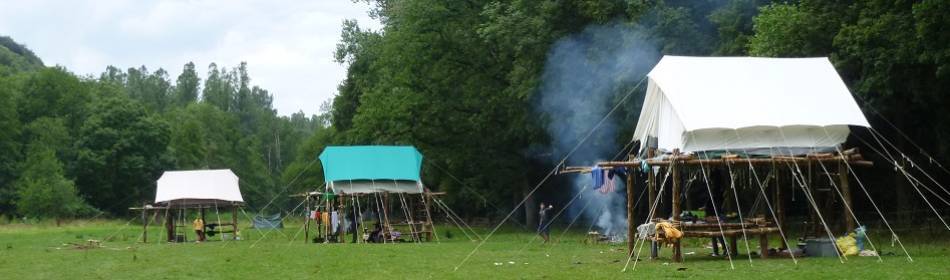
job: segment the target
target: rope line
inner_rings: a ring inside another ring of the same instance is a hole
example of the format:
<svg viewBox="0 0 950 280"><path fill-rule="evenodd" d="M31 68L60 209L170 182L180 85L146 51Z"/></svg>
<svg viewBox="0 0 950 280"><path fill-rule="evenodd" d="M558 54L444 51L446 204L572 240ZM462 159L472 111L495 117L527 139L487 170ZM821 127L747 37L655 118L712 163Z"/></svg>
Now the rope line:
<svg viewBox="0 0 950 280"><path fill-rule="evenodd" d="M601 119L574 147L553 167L543 178L514 208L499 224L495 226L485 239L484 239L456 266L453 271L456 271L463 265L482 247L500 227L505 222L531 197L540 187L545 182L557 171L558 167L562 165L573 153L577 151L580 147L593 133L595 131L600 128L607 119L635 92L646 78L645 76Z"/></svg>
<svg viewBox="0 0 950 280"><path fill-rule="evenodd" d="M658 196L651 207L646 219L643 224L649 223L656 213L656 209L661 201L661 197L665 188L666 183L671 173L671 168L666 168L667 172L664 177L659 189L657 192ZM634 247L636 247L639 242L639 246L636 250L636 258L632 270L635 271L639 260L639 256L646 241L643 236L638 236L638 238L635 242ZM627 269L629 264L634 255L633 252L629 252L628 257L623 268L620 272L625 272ZM653 172L652 167L648 172ZM651 184L655 184L655 182L651 182ZM651 248L652 246L652 240L651 242Z"/></svg>

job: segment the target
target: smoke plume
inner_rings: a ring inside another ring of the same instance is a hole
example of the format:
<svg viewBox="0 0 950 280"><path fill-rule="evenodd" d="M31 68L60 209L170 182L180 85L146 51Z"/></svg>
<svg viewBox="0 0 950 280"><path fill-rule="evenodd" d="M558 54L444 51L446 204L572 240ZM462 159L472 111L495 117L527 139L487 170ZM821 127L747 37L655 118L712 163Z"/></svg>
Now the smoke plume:
<svg viewBox="0 0 950 280"><path fill-rule="evenodd" d="M550 137L554 159L558 161L570 152L609 111L643 78L646 73L660 58L657 49L635 26L618 22L606 25L589 26L581 32L561 39L555 43L549 52L543 73L539 98L535 104L536 110L544 115L548 121L546 129ZM615 177L616 191L606 194L591 189L592 180L590 174L566 175L574 177L570 198L582 191L581 197L568 206L567 219L580 215L603 233L615 235L626 235L626 202L624 181ZM565 163L570 166L591 166L598 161L611 159L630 139L619 139L619 131L626 126L631 131L636 122L618 123L619 112L614 112ZM642 96L636 93L623 104L625 111L639 112L638 104L642 101ZM645 84L637 92L642 92Z"/></svg>

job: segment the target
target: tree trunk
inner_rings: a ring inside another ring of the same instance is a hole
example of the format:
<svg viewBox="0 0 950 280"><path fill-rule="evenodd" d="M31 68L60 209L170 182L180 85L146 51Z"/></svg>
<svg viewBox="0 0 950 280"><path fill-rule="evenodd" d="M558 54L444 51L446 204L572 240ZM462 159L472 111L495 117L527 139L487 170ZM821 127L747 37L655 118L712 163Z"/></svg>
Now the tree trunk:
<svg viewBox="0 0 950 280"><path fill-rule="evenodd" d="M525 182L522 189L522 196L525 200L523 206L525 217L525 224L528 228L530 230L532 226L537 225L538 223L538 213L537 209L539 209L537 200L535 195L529 195L531 190L529 185Z"/></svg>

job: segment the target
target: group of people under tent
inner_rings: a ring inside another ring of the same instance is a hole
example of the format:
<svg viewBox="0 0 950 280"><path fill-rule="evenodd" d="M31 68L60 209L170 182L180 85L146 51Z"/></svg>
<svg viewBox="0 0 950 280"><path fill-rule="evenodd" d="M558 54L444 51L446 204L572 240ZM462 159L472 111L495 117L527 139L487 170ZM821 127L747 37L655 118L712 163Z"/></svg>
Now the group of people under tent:
<svg viewBox="0 0 950 280"><path fill-rule="evenodd" d="M706 204L697 211L682 211L680 220L686 222L696 222L713 224L722 222L726 223L731 219L736 219L735 213L727 215L722 210L721 205L715 206L716 201L723 201L712 197L707 197ZM613 180L614 175L618 175L625 178L631 170L622 167L608 168L593 167L591 172L592 174L594 190L606 188L604 186L610 185L606 182ZM546 243L550 241L549 233L552 219L550 212L553 208L553 204L541 202L538 214L539 222L536 232ZM730 253L725 240L722 236L711 237L710 246L712 250L710 255L715 257L722 256ZM722 190L720 186L711 183L707 186L711 188L709 192L714 193L721 193ZM719 173L713 172L711 181L718 182ZM655 227L651 221L648 226L651 232L655 232ZM645 228L646 224L640 226Z"/></svg>
<svg viewBox="0 0 950 280"><path fill-rule="evenodd" d="M369 209L361 213L355 208L345 210L345 216L340 214L337 209L332 209L328 212L319 210L312 210L308 218L312 219L320 230L326 233L324 236L314 236L313 243L328 243L333 242L340 243L344 242L346 235L351 235L351 243L365 242L370 243L384 243L390 241L399 240L402 234L398 231L392 230L388 239L384 230L383 220L379 213ZM372 223L372 228L365 228L361 227ZM339 226L342 221L343 226Z"/></svg>

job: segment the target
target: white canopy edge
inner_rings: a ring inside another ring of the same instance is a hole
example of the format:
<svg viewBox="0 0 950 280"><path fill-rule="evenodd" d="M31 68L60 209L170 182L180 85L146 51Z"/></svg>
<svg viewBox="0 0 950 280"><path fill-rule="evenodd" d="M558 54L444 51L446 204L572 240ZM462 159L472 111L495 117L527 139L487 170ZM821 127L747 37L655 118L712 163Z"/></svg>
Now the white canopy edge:
<svg viewBox="0 0 950 280"><path fill-rule="evenodd" d="M849 125L871 127L828 58L696 57L665 56L648 75L647 91L634 136L645 149L652 137L656 137L656 148L669 151L679 149L684 152L711 150L738 150L777 147L832 147L844 142L850 132Z"/></svg>
<svg viewBox="0 0 950 280"><path fill-rule="evenodd" d="M239 178L229 169L221 169L217 170L199 170L177 171L167 171L158 179L155 201L155 203L160 203L179 200L206 200L230 202L244 202L240 191L239 182Z"/></svg>
<svg viewBox="0 0 950 280"><path fill-rule="evenodd" d="M331 181L330 186L334 193L341 194L363 194L384 192L393 193L400 193L417 194L422 193L424 189L421 182L406 180L360 180L344 181Z"/></svg>

